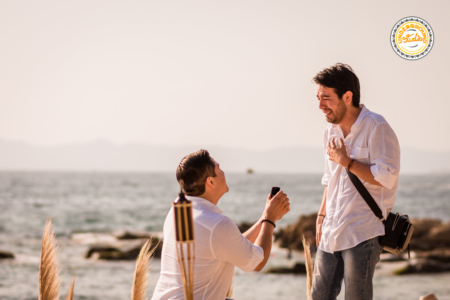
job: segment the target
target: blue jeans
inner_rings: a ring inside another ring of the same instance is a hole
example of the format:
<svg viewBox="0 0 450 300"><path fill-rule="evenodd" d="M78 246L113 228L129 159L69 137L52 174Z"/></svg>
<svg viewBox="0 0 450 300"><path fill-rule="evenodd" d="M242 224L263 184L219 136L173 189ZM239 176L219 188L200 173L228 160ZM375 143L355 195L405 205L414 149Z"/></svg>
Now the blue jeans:
<svg viewBox="0 0 450 300"><path fill-rule="evenodd" d="M311 295L313 300L335 300L340 292L343 279L345 283L345 300L368 300L373 299L373 291L372 280L376 264L378 263L382 249L380 245L377 236L359 244L352 248L335 252L333 254L318 250L316 256L313 275L313 281Z"/></svg>

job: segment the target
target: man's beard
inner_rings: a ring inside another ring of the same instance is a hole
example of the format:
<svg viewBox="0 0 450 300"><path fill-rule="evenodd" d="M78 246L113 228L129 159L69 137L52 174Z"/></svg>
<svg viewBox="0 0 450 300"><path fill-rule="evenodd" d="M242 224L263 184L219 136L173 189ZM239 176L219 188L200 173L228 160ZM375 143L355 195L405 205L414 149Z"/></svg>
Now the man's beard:
<svg viewBox="0 0 450 300"><path fill-rule="evenodd" d="M340 100L337 109L334 111L332 111L332 116L328 117L326 117L327 122L334 124L338 124L341 122L345 115L347 111L347 108L343 100Z"/></svg>

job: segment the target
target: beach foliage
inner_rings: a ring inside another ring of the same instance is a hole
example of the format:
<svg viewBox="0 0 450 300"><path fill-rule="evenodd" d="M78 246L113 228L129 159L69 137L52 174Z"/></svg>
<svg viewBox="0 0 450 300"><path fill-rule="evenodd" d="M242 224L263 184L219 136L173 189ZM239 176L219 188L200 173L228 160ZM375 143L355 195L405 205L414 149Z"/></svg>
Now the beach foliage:
<svg viewBox="0 0 450 300"><path fill-rule="evenodd" d="M47 218L44 228L42 242L41 256L39 270L39 300L55 300L59 299L59 296L61 284L61 280L59 274L59 266L57 260L57 246L55 238L55 234L52 228L52 218Z"/></svg>
<svg viewBox="0 0 450 300"><path fill-rule="evenodd" d="M137 258L131 294L131 300L144 300L146 296L146 292L149 284L148 281L148 273L151 267L150 262L153 255L158 245L157 244L151 249L152 241L151 237L143 246Z"/></svg>

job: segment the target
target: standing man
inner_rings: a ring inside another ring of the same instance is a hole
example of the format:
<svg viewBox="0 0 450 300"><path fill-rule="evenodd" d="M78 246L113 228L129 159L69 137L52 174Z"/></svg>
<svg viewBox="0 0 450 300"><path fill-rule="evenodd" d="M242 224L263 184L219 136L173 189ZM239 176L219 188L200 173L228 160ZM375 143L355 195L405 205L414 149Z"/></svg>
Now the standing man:
<svg viewBox="0 0 450 300"><path fill-rule="evenodd" d="M340 292L343 279L345 283L345 300L364 300L373 298L372 278L382 250L377 237L384 235L384 225L374 214L348 177L346 170L350 171L360 179L377 203L386 217L394 205L400 167L400 147L395 133L383 117L370 111L360 103L360 87L359 80L349 65L339 63L318 73L314 78L317 88L317 97L319 101L319 107L328 123L324 135L325 172L322 178L322 183L325 187L323 198L316 223L316 240L318 248L315 262L312 291L312 300L336 299Z"/></svg>
<svg viewBox="0 0 450 300"><path fill-rule="evenodd" d="M265 265L269 258L272 244L272 238L275 222L281 219L290 209L289 198L281 191L271 198L267 198L265 208L259 221L242 235L238 228L230 218L224 215L217 205L221 197L229 190L226 182L225 173L220 169L219 165L209 154L207 150L201 150L185 156L177 168L176 177L182 189L187 194L186 198L192 201L195 238L194 293L194 300L224 300L233 278L235 265L244 271L260 271ZM177 258L173 211L173 207L169 212L164 224L164 241L161 262L161 274L155 289L152 300L184 299L183 284Z"/></svg>

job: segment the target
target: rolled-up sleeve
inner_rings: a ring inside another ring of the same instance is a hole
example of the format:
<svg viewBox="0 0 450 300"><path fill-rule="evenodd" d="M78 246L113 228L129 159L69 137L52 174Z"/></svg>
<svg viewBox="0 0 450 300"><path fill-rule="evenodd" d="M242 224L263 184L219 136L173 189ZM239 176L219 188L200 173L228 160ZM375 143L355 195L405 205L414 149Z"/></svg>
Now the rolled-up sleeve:
<svg viewBox="0 0 450 300"><path fill-rule="evenodd" d="M381 123L376 126L369 140L370 154L370 161L371 165L370 170L374 177L374 179L387 189L392 189L398 180L400 168L400 148L397 137L391 127L386 123Z"/></svg>
<svg viewBox="0 0 450 300"><path fill-rule="evenodd" d="M254 270L260 264L264 257L263 249L259 246L252 244L248 239L244 237L231 219L227 218L218 223L213 230L211 237L211 247L216 258L230 263L238 267L245 272L249 272Z"/></svg>

